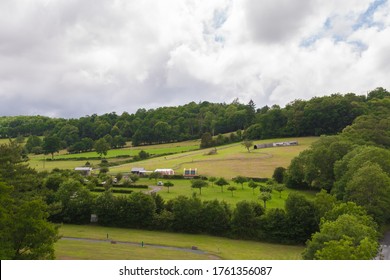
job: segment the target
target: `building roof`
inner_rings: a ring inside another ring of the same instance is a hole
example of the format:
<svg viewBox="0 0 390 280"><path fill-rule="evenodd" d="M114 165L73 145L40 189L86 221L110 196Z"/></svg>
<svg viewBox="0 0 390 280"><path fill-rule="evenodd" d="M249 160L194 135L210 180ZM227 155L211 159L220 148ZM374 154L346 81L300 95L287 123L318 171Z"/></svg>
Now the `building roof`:
<svg viewBox="0 0 390 280"><path fill-rule="evenodd" d="M92 168L90 167L77 167L73 170L78 171L92 171Z"/></svg>
<svg viewBox="0 0 390 280"><path fill-rule="evenodd" d="M134 167L130 170L136 172L144 171L146 170L142 167Z"/></svg>

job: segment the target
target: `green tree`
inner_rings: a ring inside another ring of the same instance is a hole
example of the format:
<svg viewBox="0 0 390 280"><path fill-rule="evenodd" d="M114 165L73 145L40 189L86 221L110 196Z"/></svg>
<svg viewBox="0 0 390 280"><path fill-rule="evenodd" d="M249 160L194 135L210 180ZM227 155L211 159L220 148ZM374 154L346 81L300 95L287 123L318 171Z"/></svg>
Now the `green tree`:
<svg viewBox="0 0 390 280"><path fill-rule="evenodd" d="M272 177L277 183L282 184L284 181L285 174L286 172L286 168L282 167L279 167L275 168L274 172L272 176Z"/></svg>
<svg viewBox="0 0 390 280"><path fill-rule="evenodd" d="M367 237L359 241L355 246L353 238L346 236L338 240L331 240L327 242L324 242L324 247L315 253L315 259L322 260L372 260L375 254L378 249L378 245L376 241L371 240Z"/></svg>
<svg viewBox="0 0 390 280"><path fill-rule="evenodd" d="M283 191L287 188L282 184L277 184L272 188L276 191L279 192L279 198L281 198L281 195L282 191Z"/></svg>
<svg viewBox="0 0 390 280"><path fill-rule="evenodd" d="M221 187L221 192L223 192L223 188L225 185L229 185L229 183L222 177L221 177L214 183L217 185Z"/></svg>
<svg viewBox="0 0 390 280"><path fill-rule="evenodd" d="M302 194L294 193L290 193L286 201L285 206L285 210L287 215L289 228L289 239L293 242L299 243L303 244L309 239L312 234L318 230L318 222L315 209L313 202L312 202L305 198Z"/></svg>
<svg viewBox="0 0 390 280"><path fill-rule="evenodd" d="M54 153L58 152L61 147L61 144L60 139L58 136L54 135L50 136L48 136L43 139L43 142L42 147L44 151L45 154L51 154L53 159L54 156Z"/></svg>
<svg viewBox="0 0 390 280"><path fill-rule="evenodd" d="M58 214L51 216L51 219L58 222L81 224L86 223L90 221L90 216L92 212L93 202L93 198L89 190L84 187L80 182L72 178L71 178L61 183L59 188L55 195L56 201L60 202L62 206L62 211Z"/></svg>
<svg viewBox="0 0 390 280"><path fill-rule="evenodd" d="M241 143L247 150L249 154L250 150L250 149L253 145L253 141L249 140L245 140Z"/></svg>
<svg viewBox="0 0 390 280"><path fill-rule="evenodd" d="M131 184L135 184L140 178L139 175L135 174L130 174L129 176L130 182Z"/></svg>
<svg viewBox="0 0 390 280"><path fill-rule="evenodd" d="M98 139L100 140L95 141L94 147L97 154L98 153L100 156L101 157L106 156L109 149L110 149L110 144L103 138Z"/></svg>
<svg viewBox="0 0 390 280"><path fill-rule="evenodd" d="M334 221L326 221L321 224L320 231L314 234L311 240L307 242L307 247L303 254L304 259L372 259L376 256L379 245L377 239L378 234L375 229L365 223L356 216L349 214L343 214Z"/></svg>
<svg viewBox="0 0 390 280"><path fill-rule="evenodd" d="M255 239L257 235L257 230L258 218L264 214L265 210L260 204L244 200L237 203L232 216L232 232L234 236L244 239Z"/></svg>
<svg viewBox="0 0 390 280"><path fill-rule="evenodd" d="M214 142L212 136L209 132L206 132L202 134L200 148L206 148L214 146Z"/></svg>
<svg viewBox="0 0 390 280"><path fill-rule="evenodd" d="M266 209L266 205L267 201L271 200L272 196L271 193L267 192L261 192L259 196L259 199L263 201L264 205L264 209Z"/></svg>
<svg viewBox="0 0 390 280"><path fill-rule="evenodd" d="M29 153L32 153L34 148L38 147L42 147L43 142L41 138L37 136L32 135L28 137L27 141L25 146Z"/></svg>
<svg viewBox="0 0 390 280"><path fill-rule="evenodd" d="M318 222L322 217L324 217L326 213L333 209L336 204L337 201L335 196L328 194L325 190L321 190L320 192L316 194L314 201L313 199L314 206L316 210Z"/></svg>
<svg viewBox="0 0 390 280"><path fill-rule="evenodd" d="M183 196L179 196L173 200L172 211L174 218L172 225L173 230L179 232L193 233L197 233L202 230L202 226L199 222L201 219L202 204L199 198L194 196L190 198Z"/></svg>
<svg viewBox="0 0 390 280"><path fill-rule="evenodd" d="M157 183L158 178L161 178L161 173L159 172L153 172L149 174L149 179L155 179L155 183Z"/></svg>
<svg viewBox="0 0 390 280"><path fill-rule="evenodd" d="M173 187L175 185L170 181L168 181L164 183L164 186L167 187L168 191L169 194L170 187Z"/></svg>
<svg viewBox="0 0 390 280"><path fill-rule="evenodd" d="M228 185L227 190L231 191L232 197L233 197L234 190L235 191L238 189L234 186L229 186Z"/></svg>
<svg viewBox="0 0 390 280"><path fill-rule="evenodd" d="M248 181L248 178L243 176L238 176L232 179L234 183L235 182L237 184L241 184L242 190L243 188L244 183Z"/></svg>
<svg viewBox="0 0 390 280"><path fill-rule="evenodd" d="M22 200L15 201L12 197L12 192L15 190L0 181L0 258L4 260L7 259L54 259L54 244L58 239L58 228L47 221L48 215L48 209L46 204L40 199Z"/></svg>
<svg viewBox="0 0 390 280"><path fill-rule="evenodd" d="M206 187L208 186L208 182L204 180L200 179L195 179L191 181L191 187L194 188L199 189L199 193L201 196L201 192L202 188Z"/></svg>
<svg viewBox="0 0 390 280"><path fill-rule="evenodd" d="M200 217L200 223L202 226L202 231L209 234L215 235L224 236L228 234L230 230L231 222L230 224L232 213L229 204L223 201L215 200L210 201L203 201L202 206Z"/></svg>
<svg viewBox="0 0 390 280"><path fill-rule="evenodd" d="M258 184L251 179L250 179L248 183L248 185L251 189L252 187L253 195L255 190L258 186Z"/></svg>
<svg viewBox="0 0 390 280"><path fill-rule="evenodd" d="M356 171L356 172L350 181L347 183L346 188L345 199L348 201L352 201L366 208L368 213L374 216L376 221L383 224L390 219L390 178L382 169L378 164L373 164L368 162Z"/></svg>
<svg viewBox="0 0 390 280"><path fill-rule="evenodd" d="M213 176L209 176L211 177L208 177L208 182L209 180L212 184L213 187L214 185L214 184L217 180L217 178Z"/></svg>

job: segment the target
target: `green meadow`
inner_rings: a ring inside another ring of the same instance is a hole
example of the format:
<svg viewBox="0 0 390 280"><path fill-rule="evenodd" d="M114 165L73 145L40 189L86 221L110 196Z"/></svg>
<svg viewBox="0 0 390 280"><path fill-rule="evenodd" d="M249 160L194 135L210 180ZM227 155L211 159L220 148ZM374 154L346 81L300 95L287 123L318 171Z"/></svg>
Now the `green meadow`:
<svg viewBox="0 0 390 280"><path fill-rule="evenodd" d="M223 193L221 187L209 182L209 187L202 188L200 193L199 189L193 189L191 186L191 179L180 179L182 180L168 180L175 185L169 188L169 193L167 187L163 187L157 192L167 201L181 195L189 197L195 194L199 198L202 200L213 200L215 199L227 202L229 204L233 207L235 206L237 202L244 200L251 201L257 201L263 204L263 202L259 200L260 188L253 189L249 188L247 183L242 184L236 184L229 179L230 186L235 186L237 189L233 193L226 188L229 186L223 186ZM295 192L299 192L309 199L313 199L315 195L315 192L307 191L297 191L289 189L285 189L280 193L274 190L272 192L272 199L267 202L266 207L269 208L284 208L285 201L290 193ZM149 190L151 190L156 184L155 180L142 179L136 183L150 185ZM132 189L134 191L144 191L146 190ZM167 180L163 179L159 179L159 181L166 182Z"/></svg>
<svg viewBox="0 0 390 280"><path fill-rule="evenodd" d="M249 153L241 143L238 143L217 147L216 154L209 154L213 148L204 149L148 159L141 162L128 163L110 168L110 172L114 174L121 172L128 172L134 167L143 167L147 170L154 170L158 168L171 168L175 170L176 174L182 174L184 168L197 168L199 175L232 178L240 175L248 177L263 177L267 178L271 177L276 167L288 167L292 159L302 151L308 148L318 137L303 137L301 138L290 138L277 139L254 141L254 144L293 140L298 140L299 145L295 146L276 147L261 149L256 149L251 148Z"/></svg>
<svg viewBox="0 0 390 280"><path fill-rule="evenodd" d="M60 240L56 243L56 259L103 259L139 259L202 259L259 260L264 259L273 260L293 260L301 258L301 254L304 249L304 246L293 246L241 240L236 240L225 238L205 235L183 234L152 231L104 227L98 226L62 225L60 228L60 234L64 237L80 238L80 240L68 240L64 239ZM191 250L192 246L195 246L205 254L200 254ZM153 245L168 246L174 248L156 247ZM183 249L188 249L187 251L179 250L175 250L175 247ZM134 244L124 244L120 242L131 242ZM143 240L144 247L140 246ZM112 240L117 243L108 242Z"/></svg>

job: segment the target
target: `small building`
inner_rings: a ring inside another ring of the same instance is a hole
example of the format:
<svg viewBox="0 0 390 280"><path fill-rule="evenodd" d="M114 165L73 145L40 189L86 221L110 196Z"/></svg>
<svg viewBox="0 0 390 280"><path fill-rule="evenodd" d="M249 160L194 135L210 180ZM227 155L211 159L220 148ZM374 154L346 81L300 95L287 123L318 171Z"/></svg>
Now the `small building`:
<svg viewBox="0 0 390 280"><path fill-rule="evenodd" d="M141 172L142 174L146 172L146 170L142 167L135 167L133 168L132 168L130 172L133 174L141 175Z"/></svg>
<svg viewBox="0 0 390 280"><path fill-rule="evenodd" d="M90 167L76 167L74 170L80 173L85 176L87 176L91 175L92 171L92 168Z"/></svg>
<svg viewBox="0 0 390 280"><path fill-rule="evenodd" d="M197 168L190 168L188 169L184 168L183 175L186 178L190 178L194 177L198 175L197 170Z"/></svg>
<svg viewBox="0 0 390 280"><path fill-rule="evenodd" d="M160 173L162 175L173 175L175 174L173 169L157 169L153 172Z"/></svg>
<svg viewBox="0 0 390 280"><path fill-rule="evenodd" d="M270 147L274 147L289 146L298 145L298 141L294 140L296 141L290 141L278 142L268 143L260 144L256 144L254 145L254 149L266 148Z"/></svg>

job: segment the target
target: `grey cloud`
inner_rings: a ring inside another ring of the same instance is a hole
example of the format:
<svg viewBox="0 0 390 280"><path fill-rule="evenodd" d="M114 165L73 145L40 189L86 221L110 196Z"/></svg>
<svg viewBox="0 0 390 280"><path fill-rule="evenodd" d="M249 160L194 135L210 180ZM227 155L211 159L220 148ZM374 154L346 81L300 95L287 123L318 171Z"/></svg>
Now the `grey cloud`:
<svg viewBox="0 0 390 280"><path fill-rule="evenodd" d="M294 1L286 0L260 1L254 0L246 0L246 9L248 25L251 33L254 39L260 42L269 43L281 43L295 36L298 30L304 26L306 16L310 15L313 8L313 1L309 0Z"/></svg>

